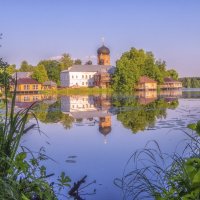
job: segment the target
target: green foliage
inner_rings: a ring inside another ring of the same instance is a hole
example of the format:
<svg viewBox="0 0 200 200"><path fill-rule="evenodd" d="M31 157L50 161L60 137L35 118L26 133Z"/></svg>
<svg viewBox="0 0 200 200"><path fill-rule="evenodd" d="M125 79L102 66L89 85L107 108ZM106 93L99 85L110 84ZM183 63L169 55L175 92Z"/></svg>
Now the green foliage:
<svg viewBox="0 0 200 200"><path fill-rule="evenodd" d="M61 60L60 58L61 70L66 70L73 65L73 61L70 56L69 54L64 53L62 56Z"/></svg>
<svg viewBox="0 0 200 200"><path fill-rule="evenodd" d="M33 70L33 66L29 65L27 61L23 60L25 61L22 61L21 66L19 70L21 72L32 72Z"/></svg>
<svg viewBox="0 0 200 200"><path fill-rule="evenodd" d="M9 84L9 78L10 76L8 72L7 73L8 64L1 59L3 58L0 58L0 86L6 85L8 88Z"/></svg>
<svg viewBox="0 0 200 200"><path fill-rule="evenodd" d="M58 61L54 60L44 60L38 63L40 64L37 65L43 65L45 67L48 77L48 79L53 81L57 83L59 86L60 82L60 79L61 65Z"/></svg>
<svg viewBox="0 0 200 200"><path fill-rule="evenodd" d="M189 124L187 127L192 130L196 132L196 133L200 135L200 119L197 123Z"/></svg>
<svg viewBox="0 0 200 200"><path fill-rule="evenodd" d="M147 76L157 81L159 83L157 84L163 83L163 79L168 76L171 75L177 78L177 71L173 70L166 71L166 64L165 62L157 61L156 60L152 52L145 52L145 51L141 49L137 50L136 48L133 48L129 51L124 53L121 57L117 62L116 65L116 69L115 73L113 77L113 82L112 86L115 91L120 92L128 92L128 93L132 91L136 85L138 81L140 76Z"/></svg>
<svg viewBox="0 0 200 200"><path fill-rule="evenodd" d="M186 78L182 78L178 79L182 82L183 86L183 87L188 88L200 88L200 77L184 77Z"/></svg>
<svg viewBox="0 0 200 200"><path fill-rule="evenodd" d="M76 59L75 61L74 59L74 65L82 65L82 61L80 59Z"/></svg>
<svg viewBox="0 0 200 200"><path fill-rule="evenodd" d="M60 105L60 101L58 101L50 105L49 105L43 102L41 102L36 106L35 110L35 114L38 120L39 119L41 122L46 123L56 123L60 122L64 127L64 128L68 129L71 128L72 124L74 121L73 117L72 117L67 114L63 114L61 111Z"/></svg>
<svg viewBox="0 0 200 200"><path fill-rule="evenodd" d="M178 73L173 69L169 70L167 70L167 72L168 76L174 79L174 80L178 80Z"/></svg>
<svg viewBox="0 0 200 200"><path fill-rule="evenodd" d="M175 100L172 102L168 103L163 99L156 100L146 105L141 105L136 98L132 98L122 97L124 98L119 98L113 99L113 105L117 108L119 108L119 112L117 114L117 119L122 122L122 123L126 128L131 129L133 133L137 133L139 131L145 130L146 128L151 127L155 125L156 119L161 118L165 118L166 116L166 109L168 108L173 109L178 106L178 102L179 101ZM120 109L120 108L125 108L121 110Z"/></svg>
<svg viewBox="0 0 200 200"><path fill-rule="evenodd" d="M34 119L36 117L33 113L33 104L31 107L17 111L16 112L15 108L16 86L9 108L8 107L8 89L9 79L8 75L6 71L7 64L1 60L1 66L4 70L3 76L4 74L3 82L5 89L5 115L0 118L0 199L5 200L20 200L18 199L27 200L43 200L41 199L57 200L58 199L55 193L62 190L65 187L69 187L70 178L64 174L61 174L61 178L57 179L57 183L49 183L47 178L54 174L47 174L45 166L40 164L43 161L47 159L42 148L37 157L30 151L26 152L25 149L27 148L22 148L22 151L18 153L19 145L24 134L36 126L37 124L27 124L31 114ZM29 153L31 158L29 160L27 154Z"/></svg>
<svg viewBox="0 0 200 200"><path fill-rule="evenodd" d="M43 83L48 80L47 72L44 66L45 65L39 65L35 67L34 66L33 75L32 73L32 78L37 80L39 83Z"/></svg>

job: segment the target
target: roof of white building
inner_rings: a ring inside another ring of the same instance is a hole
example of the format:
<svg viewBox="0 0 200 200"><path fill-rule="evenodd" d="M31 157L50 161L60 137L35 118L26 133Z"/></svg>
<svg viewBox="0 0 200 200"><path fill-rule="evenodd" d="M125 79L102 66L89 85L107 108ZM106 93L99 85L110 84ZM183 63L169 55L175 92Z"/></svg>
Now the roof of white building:
<svg viewBox="0 0 200 200"><path fill-rule="evenodd" d="M74 65L67 70L62 71L62 73L67 72L107 72L111 74L114 73L115 69L115 67L113 66L97 65Z"/></svg>
<svg viewBox="0 0 200 200"><path fill-rule="evenodd" d="M12 78L15 79L16 77L17 74L17 79L26 78L30 78L33 72L14 72L16 73L12 74Z"/></svg>

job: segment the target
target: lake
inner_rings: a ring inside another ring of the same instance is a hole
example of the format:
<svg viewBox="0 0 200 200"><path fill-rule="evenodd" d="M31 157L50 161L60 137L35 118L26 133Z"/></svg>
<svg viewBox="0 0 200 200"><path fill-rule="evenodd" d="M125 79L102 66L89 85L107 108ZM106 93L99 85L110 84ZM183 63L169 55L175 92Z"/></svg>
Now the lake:
<svg viewBox="0 0 200 200"><path fill-rule="evenodd" d="M35 112L39 122L41 133L34 129L25 136L21 144L36 152L42 147L44 147L48 156L56 161L50 160L46 161L47 167L49 173L55 173L55 179L63 170L72 179L72 183L76 182L87 174L86 183L82 186L92 183L81 192L83 198L91 200L100 200L123 199L123 191L115 185L113 181L117 178L122 178L125 166L131 155L137 150L143 148L150 141L156 141L159 145L162 151L169 154L176 152L182 152L187 141L188 137L184 132L185 131L189 134L194 134L190 130L186 128L188 123L193 123L200 119L200 91L196 90L182 91L177 91L165 91L158 94L155 92L141 92L137 93L133 96L117 95L110 96L105 94L90 96L85 95L83 96L74 95L68 96L61 96L35 95L35 97L28 95L18 95L16 105L20 108L28 106L32 101L43 100L37 107ZM59 199L66 199L63 196ZM92 194L95 189L96 194Z"/></svg>

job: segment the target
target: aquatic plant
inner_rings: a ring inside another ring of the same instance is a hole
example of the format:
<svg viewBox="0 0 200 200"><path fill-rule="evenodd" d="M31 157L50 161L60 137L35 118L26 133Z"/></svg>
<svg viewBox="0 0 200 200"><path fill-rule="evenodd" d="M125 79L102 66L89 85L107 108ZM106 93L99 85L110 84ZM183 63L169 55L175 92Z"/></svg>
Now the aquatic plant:
<svg viewBox="0 0 200 200"><path fill-rule="evenodd" d="M157 142L153 142L153 147L148 144L145 148L137 151L131 156L126 165L122 178L116 178L114 182L116 186L120 188L123 192L123 199L146 199L167 200L171 199L176 200L195 200L200 199L200 141L199 137L188 135L192 140L189 142L184 150L185 155L180 155L176 153L171 156L166 154L161 151Z"/></svg>

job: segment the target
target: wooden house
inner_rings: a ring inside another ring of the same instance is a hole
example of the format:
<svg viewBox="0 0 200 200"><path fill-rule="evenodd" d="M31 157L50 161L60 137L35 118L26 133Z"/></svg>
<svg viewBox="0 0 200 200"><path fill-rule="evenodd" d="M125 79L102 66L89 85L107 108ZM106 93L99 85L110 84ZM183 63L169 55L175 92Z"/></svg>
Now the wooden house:
<svg viewBox="0 0 200 200"><path fill-rule="evenodd" d="M51 81L47 81L42 84L42 90L53 90L57 89L57 84L54 82L50 80Z"/></svg>
<svg viewBox="0 0 200 200"><path fill-rule="evenodd" d="M169 77L165 78L164 79L164 83L160 85L160 89L178 89L182 88L182 83L179 81L173 79Z"/></svg>
<svg viewBox="0 0 200 200"><path fill-rule="evenodd" d="M38 82L35 80L31 78L20 78L18 79L17 80L17 85L16 92L21 93L37 93L42 90L42 85ZM13 81L10 85L10 91L13 92L14 92L15 84Z"/></svg>
<svg viewBox="0 0 200 200"><path fill-rule="evenodd" d="M145 91L143 90L157 90L157 82L154 80L146 76L141 76L139 79L138 83L135 88L135 89L139 91L141 90Z"/></svg>
<svg viewBox="0 0 200 200"><path fill-rule="evenodd" d="M111 75L109 73L105 72L99 72L95 74L94 77L94 85L99 87L102 88L108 88L110 86L111 82Z"/></svg>

